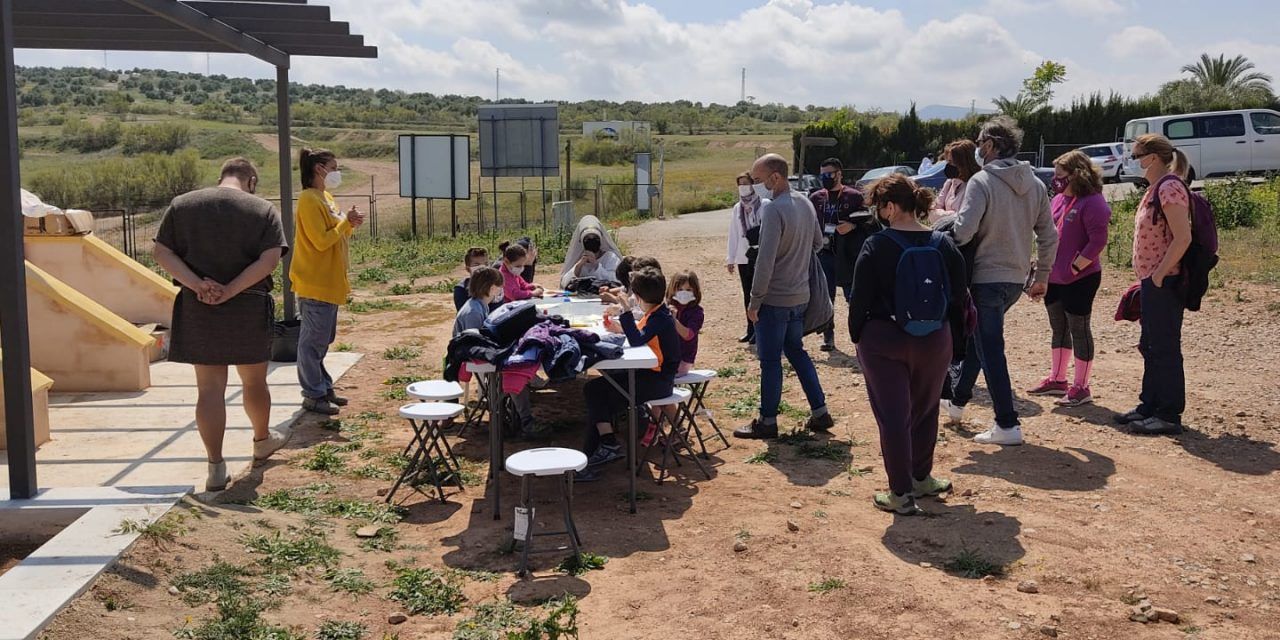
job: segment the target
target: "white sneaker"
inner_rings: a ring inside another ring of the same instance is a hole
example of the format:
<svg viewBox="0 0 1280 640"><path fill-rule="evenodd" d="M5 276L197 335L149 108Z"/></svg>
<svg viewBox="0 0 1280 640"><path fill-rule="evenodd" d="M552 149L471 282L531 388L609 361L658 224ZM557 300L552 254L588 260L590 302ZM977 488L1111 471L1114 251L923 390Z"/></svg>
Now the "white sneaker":
<svg viewBox="0 0 1280 640"><path fill-rule="evenodd" d="M215 492L225 490L231 479L227 471L225 459L223 462L215 463L208 463L208 470L205 489L208 492Z"/></svg>
<svg viewBox="0 0 1280 640"><path fill-rule="evenodd" d="M964 410L963 406L956 405L951 401L943 398L940 402L940 408L945 413L949 424L959 424L963 422Z"/></svg>
<svg viewBox="0 0 1280 640"><path fill-rule="evenodd" d="M261 441L255 440L253 444L255 460L263 460L268 458L273 453L285 445L291 437L292 433L290 427L278 430L274 429L269 429L267 438Z"/></svg>
<svg viewBox="0 0 1280 640"><path fill-rule="evenodd" d="M1005 446L1017 446L1023 444L1023 438L1020 426L1015 426L1011 428L1003 428L996 426L992 426L989 430L976 435L973 440L977 443L982 444L993 444Z"/></svg>

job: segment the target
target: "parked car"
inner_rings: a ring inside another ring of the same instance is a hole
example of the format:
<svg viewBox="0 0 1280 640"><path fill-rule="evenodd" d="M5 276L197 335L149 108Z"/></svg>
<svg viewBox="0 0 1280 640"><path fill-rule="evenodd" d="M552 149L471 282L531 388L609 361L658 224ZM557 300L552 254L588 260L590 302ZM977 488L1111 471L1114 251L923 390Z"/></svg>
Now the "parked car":
<svg viewBox="0 0 1280 640"><path fill-rule="evenodd" d="M871 183L879 179L895 173L911 177L916 176L916 171L913 167L902 165L872 169L865 173L860 179L855 182L855 187L861 190Z"/></svg>
<svg viewBox="0 0 1280 640"><path fill-rule="evenodd" d="M788 180L792 189L798 191L808 194L816 190L821 188L821 182L817 175L810 174L788 176Z"/></svg>
<svg viewBox="0 0 1280 640"><path fill-rule="evenodd" d="M1094 165L1098 167L1102 174L1104 182L1120 182L1123 164L1124 148L1122 143L1115 143L1095 144L1078 149L1089 157Z"/></svg>
<svg viewBox="0 0 1280 640"><path fill-rule="evenodd" d="M1264 109L1242 109L1236 110L1153 117L1131 120L1126 124L1123 143L1124 169L1121 174L1122 181L1141 182L1142 172L1136 160L1131 159L1133 144L1138 136L1149 133L1161 133L1186 154L1191 165L1189 179L1246 173L1262 173L1280 170L1280 112Z"/></svg>
<svg viewBox="0 0 1280 640"><path fill-rule="evenodd" d="M940 191L947 179L944 171L947 164L946 160L939 160L923 172L918 174L913 177L914 181L920 186L932 188L935 192Z"/></svg>

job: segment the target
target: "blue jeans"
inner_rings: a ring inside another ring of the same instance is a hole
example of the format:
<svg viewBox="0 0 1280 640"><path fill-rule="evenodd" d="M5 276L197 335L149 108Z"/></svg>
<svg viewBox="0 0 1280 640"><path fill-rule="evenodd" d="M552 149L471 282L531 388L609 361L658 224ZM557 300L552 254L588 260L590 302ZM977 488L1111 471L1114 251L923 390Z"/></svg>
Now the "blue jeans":
<svg viewBox="0 0 1280 640"><path fill-rule="evenodd" d="M953 392L953 402L958 406L964 406L971 400L979 369L984 373L998 427L1009 428L1019 425L1018 414L1014 406L1011 383L1005 351L1004 332L1004 316L1023 294L1022 285L1017 283L985 283L972 285L970 290L977 312L977 333L970 341L966 356L957 375Z"/></svg>
<svg viewBox="0 0 1280 640"><path fill-rule="evenodd" d="M338 310L338 305L307 298L299 298L299 304L301 323L297 355L297 368L299 382L304 398L319 399L326 397L333 385L333 381L323 364L330 345L335 340Z"/></svg>
<svg viewBox="0 0 1280 640"><path fill-rule="evenodd" d="M761 366L760 419L765 424L775 424L781 399L783 375L781 357L785 354L800 382L812 411L816 412L826 407L825 396L812 361L803 346L803 318L808 303L793 307L761 306L756 324L757 353Z"/></svg>

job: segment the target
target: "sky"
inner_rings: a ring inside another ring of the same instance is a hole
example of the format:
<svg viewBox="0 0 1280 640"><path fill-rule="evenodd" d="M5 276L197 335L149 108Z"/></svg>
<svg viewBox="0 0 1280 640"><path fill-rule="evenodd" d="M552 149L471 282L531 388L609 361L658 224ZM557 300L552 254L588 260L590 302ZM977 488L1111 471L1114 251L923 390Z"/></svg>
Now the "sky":
<svg viewBox="0 0 1280 640"><path fill-rule="evenodd" d="M911 103L987 107L995 95L1013 96L1038 63L1048 58L1066 64L1067 79L1053 98L1059 105L1096 91L1136 95L1152 92L1203 53L1247 56L1264 73L1280 78L1280 46L1274 39L1280 4L1272 1L1217 0L1211 4L1184 0L943 0L835 2L816 0L311 0L331 7L333 19L350 22L354 31L379 48L378 60L295 58L291 78L298 82L494 97L496 69L500 69L502 98L574 101L588 99L736 103L740 97L742 67L747 69L746 94L757 102L903 110ZM143 54L116 52L19 50L15 59L21 65L136 67L274 78L274 69L249 57L226 54Z"/></svg>

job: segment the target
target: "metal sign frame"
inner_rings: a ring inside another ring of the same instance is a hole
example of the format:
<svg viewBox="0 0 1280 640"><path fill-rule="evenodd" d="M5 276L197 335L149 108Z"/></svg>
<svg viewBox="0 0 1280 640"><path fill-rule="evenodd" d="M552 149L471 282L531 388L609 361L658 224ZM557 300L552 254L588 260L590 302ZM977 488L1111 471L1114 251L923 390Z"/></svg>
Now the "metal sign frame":
<svg viewBox="0 0 1280 640"><path fill-rule="evenodd" d="M458 227L456 208L457 199L471 200L470 169L470 136L462 134L402 134L397 137L398 146L397 155L400 174L400 197L411 199L411 232L413 237L417 238L417 199L450 199L451 209L451 237L456 237ZM428 148L419 144L428 142L433 143L442 140L448 140L439 151L448 153L444 160L447 164L448 176L447 189L431 190L432 184L420 171L430 171L431 167L420 166L420 162L430 164L430 159L422 157L422 152ZM464 193L458 193L460 184Z"/></svg>

